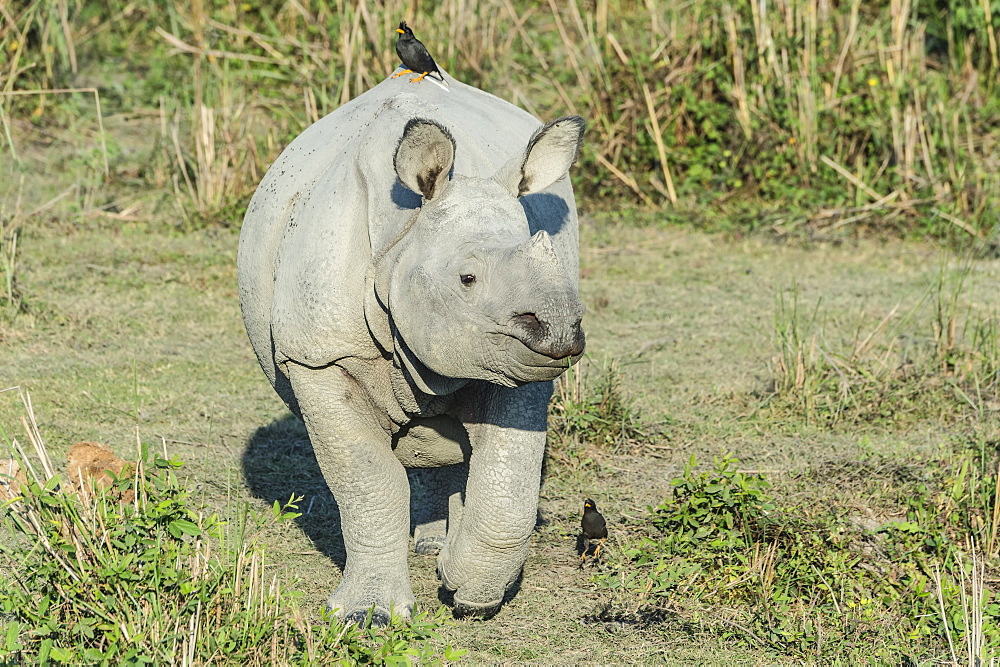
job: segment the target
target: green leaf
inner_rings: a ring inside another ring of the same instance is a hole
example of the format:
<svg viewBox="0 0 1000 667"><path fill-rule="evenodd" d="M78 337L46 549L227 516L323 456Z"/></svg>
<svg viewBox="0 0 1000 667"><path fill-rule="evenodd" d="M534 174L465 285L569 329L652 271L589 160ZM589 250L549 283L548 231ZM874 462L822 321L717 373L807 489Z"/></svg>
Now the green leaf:
<svg viewBox="0 0 1000 667"><path fill-rule="evenodd" d="M105 659L105 654L98 649L92 648L87 648L83 653L84 659L88 661L99 662Z"/></svg>
<svg viewBox="0 0 1000 667"><path fill-rule="evenodd" d="M918 523L907 521L893 521L886 524L879 529L879 532L893 529L907 533L918 533L923 531Z"/></svg>
<svg viewBox="0 0 1000 667"><path fill-rule="evenodd" d="M57 662L61 662L65 663L73 661L76 657L76 653L71 650L61 648L56 646L52 646L50 654L51 659Z"/></svg>
<svg viewBox="0 0 1000 667"><path fill-rule="evenodd" d="M39 648L38 657L39 664L43 664L49 660L53 642L51 638L46 638L41 641Z"/></svg>
<svg viewBox="0 0 1000 667"><path fill-rule="evenodd" d="M180 534L184 534L192 536L198 536L202 534L201 528L195 523L186 519L175 519L168 524L168 529L174 537L180 537Z"/></svg>
<svg viewBox="0 0 1000 667"><path fill-rule="evenodd" d="M19 641L19 637L22 626L19 622L14 622L9 625L6 632L4 646L5 652L14 652L23 650L24 646Z"/></svg>

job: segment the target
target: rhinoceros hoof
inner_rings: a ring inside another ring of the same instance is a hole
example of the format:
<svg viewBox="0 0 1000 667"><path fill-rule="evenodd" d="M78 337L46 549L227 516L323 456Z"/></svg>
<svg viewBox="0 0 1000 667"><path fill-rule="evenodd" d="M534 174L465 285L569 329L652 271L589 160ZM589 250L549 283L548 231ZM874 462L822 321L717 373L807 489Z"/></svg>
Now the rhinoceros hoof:
<svg viewBox="0 0 1000 667"><path fill-rule="evenodd" d="M390 624L393 615L407 620L411 617L414 601L408 579L405 574L397 582L397 586L386 586L390 573L380 572L382 576L367 580L349 576L345 577L327 601L327 610L346 624L352 624L364 627L368 624L368 618L370 614L370 625L376 627L384 627ZM376 573L373 569L365 573Z"/></svg>
<svg viewBox="0 0 1000 667"><path fill-rule="evenodd" d="M391 618L387 612L376 608L375 610L365 609L356 610L345 614L343 618L344 625L351 624L356 625L363 628L368 626L368 620L369 610L371 613L370 626L379 628L386 627L390 624Z"/></svg>
<svg viewBox="0 0 1000 667"><path fill-rule="evenodd" d="M476 618L489 619L496 615L504 600L504 589L499 592L499 596L494 599L489 599L489 593L481 586L470 585L465 583L461 585L448 577L445 567L439 562L438 575L444 589L448 591L455 591L451 601L453 605L453 612L456 618ZM481 599L477 601L468 599L469 593ZM481 598L488 598L484 602Z"/></svg>
<svg viewBox="0 0 1000 667"><path fill-rule="evenodd" d="M442 587L449 591L456 591L458 588L458 584L451 581L445 571L441 558L439 558L437 569L437 574L440 581L441 581Z"/></svg>
<svg viewBox="0 0 1000 667"><path fill-rule="evenodd" d="M444 548L446 541L445 535L438 535L419 538L415 543L414 548L415 553L423 555L437 555Z"/></svg>
<svg viewBox="0 0 1000 667"><path fill-rule="evenodd" d="M499 611L502 605L503 599L493 602L484 604L461 601L456 595L454 603L453 612L455 618L477 618L487 620L495 616Z"/></svg>

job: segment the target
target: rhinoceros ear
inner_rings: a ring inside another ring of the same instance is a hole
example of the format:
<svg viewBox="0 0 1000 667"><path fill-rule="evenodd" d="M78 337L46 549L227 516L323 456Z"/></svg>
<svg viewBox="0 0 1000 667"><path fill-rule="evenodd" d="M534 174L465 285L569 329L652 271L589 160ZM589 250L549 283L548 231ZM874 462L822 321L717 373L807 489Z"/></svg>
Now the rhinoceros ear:
<svg viewBox="0 0 1000 667"><path fill-rule="evenodd" d="M504 185L517 197L543 190L564 176L577 159L582 144L583 136L586 127L584 119L578 116L569 116L552 121L536 131L529 141L524 154L510 161L496 174L495 179Z"/></svg>
<svg viewBox="0 0 1000 667"><path fill-rule="evenodd" d="M409 120L397 147L394 158L394 167L399 180L409 189L422 195L426 201L441 195L449 181L449 175L454 161L455 149L455 142L451 134L442 126L432 121L418 118Z"/></svg>

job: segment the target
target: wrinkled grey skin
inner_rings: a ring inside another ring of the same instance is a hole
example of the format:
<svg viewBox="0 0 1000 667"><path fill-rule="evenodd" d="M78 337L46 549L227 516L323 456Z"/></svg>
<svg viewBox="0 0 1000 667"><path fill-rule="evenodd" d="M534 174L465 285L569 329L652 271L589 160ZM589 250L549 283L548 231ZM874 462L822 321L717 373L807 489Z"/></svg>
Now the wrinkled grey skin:
<svg viewBox="0 0 1000 667"><path fill-rule="evenodd" d="M390 610L408 617L414 602L407 567L411 491L406 468L417 468L415 550L437 554L442 585L453 592L457 614L492 615L522 570L535 521L551 382L582 355L584 343L578 294L577 216L567 172L578 154L584 123L577 117L558 120L540 130L538 121L517 107L449 78L450 88L390 78L316 123L290 144L266 174L248 208L240 237L238 268L241 305L248 334L264 372L286 404L303 419L323 474L340 508L347 559L341 582L329 599L329 607L346 620L360 622L374 605L374 623L386 624Z"/></svg>

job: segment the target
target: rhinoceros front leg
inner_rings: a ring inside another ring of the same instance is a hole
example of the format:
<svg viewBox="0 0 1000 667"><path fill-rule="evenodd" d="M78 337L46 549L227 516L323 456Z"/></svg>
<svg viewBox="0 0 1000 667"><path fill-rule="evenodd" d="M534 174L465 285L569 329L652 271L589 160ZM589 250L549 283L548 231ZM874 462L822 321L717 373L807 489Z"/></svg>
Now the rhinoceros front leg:
<svg viewBox="0 0 1000 667"><path fill-rule="evenodd" d="M347 558L341 582L329 599L328 608L347 622L361 623L374 605L372 625L388 625L391 611L409 618L414 602L407 566L409 519L409 488L404 468L392 453L388 435L377 421L372 408L357 382L337 365L316 370L288 362L287 371L320 468L339 507Z"/></svg>
<svg viewBox="0 0 1000 667"><path fill-rule="evenodd" d="M444 587L455 592L455 610L457 614L490 616L499 608L508 587L517 580L528 554L529 540L535 525L546 430L547 403L552 391L552 384L546 381L512 389L483 383L470 402L464 415L472 442L472 453L464 506L457 506L452 509L447 543L439 558L438 571Z"/></svg>

